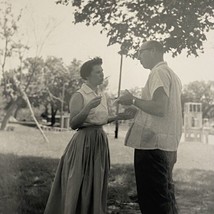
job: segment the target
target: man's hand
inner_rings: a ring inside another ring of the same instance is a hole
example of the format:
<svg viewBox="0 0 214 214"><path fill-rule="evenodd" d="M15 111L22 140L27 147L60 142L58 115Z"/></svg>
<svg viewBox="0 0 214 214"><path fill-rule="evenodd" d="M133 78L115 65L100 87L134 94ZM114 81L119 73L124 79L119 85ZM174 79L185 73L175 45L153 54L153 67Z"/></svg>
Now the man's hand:
<svg viewBox="0 0 214 214"><path fill-rule="evenodd" d="M127 90L126 89L124 95L120 96L117 100L118 103L124 105L132 105L133 95Z"/></svg>

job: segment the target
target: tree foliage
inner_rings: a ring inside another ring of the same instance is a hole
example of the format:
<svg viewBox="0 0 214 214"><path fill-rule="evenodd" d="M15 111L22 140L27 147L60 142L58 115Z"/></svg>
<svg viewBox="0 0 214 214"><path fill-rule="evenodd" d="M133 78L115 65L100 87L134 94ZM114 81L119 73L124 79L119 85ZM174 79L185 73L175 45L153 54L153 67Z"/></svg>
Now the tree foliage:
<svg viewBox="0 0 214 214"><path fill-rule="evenodd" d="M109 45L117 43L121 44L122 47L125 47L124 53L132 57L136 57L136 51L141 43L146 40L157 39L163 41L165 52L171 52L173 57L185 50L187 50L187 54L198 56L199 52L203 52L203 43L206 39L206 32L214 28L214 0L141 0L143 1L137 0L57 0L56 3L65 4L71 3L75 10L74 15L75 23L84 23L87 25L101 25L102 29L101 33L105 31L109 39Z"/></svg>
<svg viewBox="0 0 214 214"><path fill-rule="evenodd" d="M28 71L28 76L31 76L32 69L34 72L34 76L29 87L27 91L28 96L33 106L37 107L42 105L46 108L46 112L52 115L53 120L55 120L55 116L60 109L61 111L62 101L63 103L63 110L68 111L68 107L70 98L72 94L80 87L81 81L78 70L80 65L80 61L74 59L68 66L64 64L63 59L52 56L48 56L46 60L34 58L30 58L25 61L25 67Z"/></svg>
<svg viewBox="0 0 214 214"><path fill-rule="evenodd" d="M19 68L5 72L5 79L7 83L6 92L8 94L10 94L10 99L7 100L7 105L5 109L9 109L10 107L17 98L20 97L18 105L17 112L21 108L25 108L26 106L24 99L21 99L20 91L14 81L14 74L17 78L18 84L23 90L27 89L26 93L33 107L40 107L42 106L46 108L46 113L49 108L49 115L50 113L55 121L55 114L61 109L63 101L63 110L68 112L69 101L71 96L80 86L82 82L79 73L80 61L74 59L68 66L64 64L63 59L51 56L48 56L45 60L41 57L32 57L26 58L23 62L22 70ZM64 95L62 95L64 89Z"/></svg>
<svg viewBox="0 0 214 214"><path fill-rule="evenodd" d="M4 90L3 92L6 96L8 95L5 90L6 90L6 85L7 83L5 79L6 77L5 70L6 64L9 58L18 52L19 52L19 50L23 48L27 48L18 41L15 37L18 31L18 27L19 21L21 17L21 10L20 13L16 16L14 16L11 5L7 1L3 1L1 0L0 3L0 58L1 70L3 77Z"/></svg>

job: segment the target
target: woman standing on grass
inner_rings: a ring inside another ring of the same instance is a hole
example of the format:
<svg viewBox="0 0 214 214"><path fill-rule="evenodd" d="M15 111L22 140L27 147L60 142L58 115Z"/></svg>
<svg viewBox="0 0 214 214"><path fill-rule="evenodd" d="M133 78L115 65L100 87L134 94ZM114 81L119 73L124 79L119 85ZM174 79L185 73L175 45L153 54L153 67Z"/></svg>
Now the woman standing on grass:
<svg viewBox="0 0 214 214"><path fill-rule="evenodd" d="M107 191L108 177L110 165L108 142L107 136L102 127L103 125L118 119L129 119L129 116L124 113L117 117L109 118L106 98L103 92L99 89L99 85L102 84L104 78L101 58L94 58L84 63L80 70L80 75L85 81L82 86L72 97L70 103L70 124L72 129L77 130L67 147L60 161L46 207L44 214L105 214L107 211Z"/></svg>

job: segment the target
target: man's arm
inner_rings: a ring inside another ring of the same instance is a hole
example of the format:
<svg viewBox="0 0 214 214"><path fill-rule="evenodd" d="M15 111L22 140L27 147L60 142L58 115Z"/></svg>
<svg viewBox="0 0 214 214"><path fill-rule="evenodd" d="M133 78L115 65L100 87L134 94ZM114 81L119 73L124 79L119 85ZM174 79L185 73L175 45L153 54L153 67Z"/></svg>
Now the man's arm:
<svg viewBox="0 0 214 214"><path fill-rule="evenodd" d="M143 111L149 114L157 116L162 117L165 115L167 108L168 102L168 98L163 88L164 87L160 87L156 89L153 95L153 96L152 100L144 100L134 97L132 98L135 99L134 105Z"/></svg>

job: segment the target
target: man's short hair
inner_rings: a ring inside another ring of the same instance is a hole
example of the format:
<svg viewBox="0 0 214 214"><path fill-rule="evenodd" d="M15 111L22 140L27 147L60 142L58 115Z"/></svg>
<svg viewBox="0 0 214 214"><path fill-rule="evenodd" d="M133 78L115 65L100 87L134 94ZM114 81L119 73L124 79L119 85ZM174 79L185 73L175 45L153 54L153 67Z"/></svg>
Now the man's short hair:
<svg viewBox="0 0 214 214"><path fill-rule="evenodd" d="M81 66L80 71L80 75L85 81L87 78L90 74L93 68L93 66L98 65L102 65L102 59L98 57L96 57L87 61Z"/></svg>
<svg viewBox="0 0 214 214"><path fill-rule="evenodd" d="M162 43L154 40L152 40L147 42L146 43L146 47L150 49L151 47L151 49L155 48L156 50L162 54L164 53L164 49Z"/></svg>

